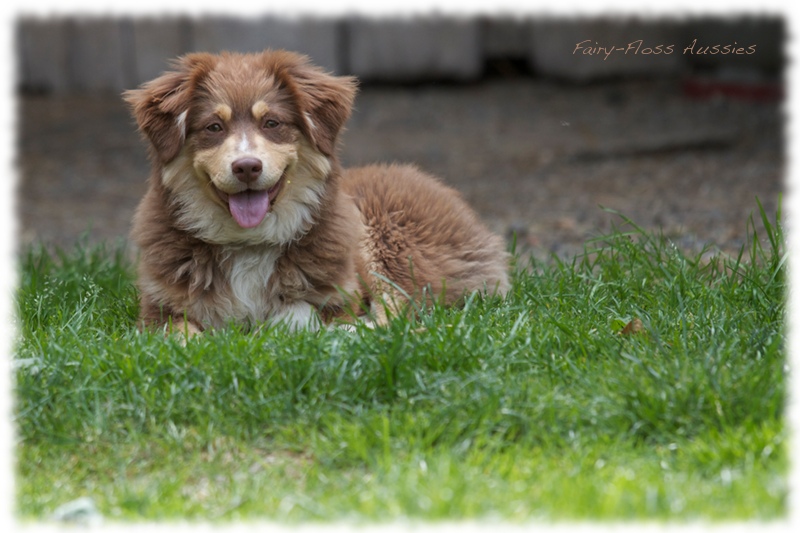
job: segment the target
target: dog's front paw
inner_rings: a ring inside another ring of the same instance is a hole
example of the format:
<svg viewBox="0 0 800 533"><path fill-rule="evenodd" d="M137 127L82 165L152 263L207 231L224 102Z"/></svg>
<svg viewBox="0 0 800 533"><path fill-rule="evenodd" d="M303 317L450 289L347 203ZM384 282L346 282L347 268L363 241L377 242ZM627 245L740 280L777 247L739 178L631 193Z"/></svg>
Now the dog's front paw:
<svg viewBox="0 0 800 533"><path fill-rule="evenodd" d="M346 331L350 333L355 333L358 329L357 324L353 322L347 322L343 321L341 322L335 322L328 324L328 330L332 330L337 329ZM363 324L366 328L370 329L374 329L376 327L376 323L368 318L364 317L359 317L356 319L357 323Z"/></svg>
<svg viewBox="0 0 800 533"><path fill-rule="evenodd" d="M284 305L268 320L272 324L285 324L290 331L297 331L305 329L311 331L316 331L320 329L321 325L321 319L316 309L309 303L302 301L295 301Z"/></svg>
<svg viewBox="0 0 800 533"><path fill-rule="evenodd" d="M191 322L180 318L166 325L166 333L173 335L177 335L180 342L185 346L188 340L202 332L202 330Z"/></svg>

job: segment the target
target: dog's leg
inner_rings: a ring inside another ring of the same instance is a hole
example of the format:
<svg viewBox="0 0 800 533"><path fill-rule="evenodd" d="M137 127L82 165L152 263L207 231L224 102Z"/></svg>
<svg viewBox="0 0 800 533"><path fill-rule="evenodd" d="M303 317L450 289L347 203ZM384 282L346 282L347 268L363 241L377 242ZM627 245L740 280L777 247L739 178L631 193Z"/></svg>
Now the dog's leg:
<svg viewBox="0 0 800 533"><path fill-rule="evenodd" d="M166 325L166 333L174 335L178 335L181 344L185 346L188 340L202 332L202 330L196 326L190 321L183 318L177 318Z"/></svg>
<svg viewBox="0 0 800 533"><path fill-rule="evenodd" d="M321 325L321 320L315 308L307 302L303 301L296 301L283 305L269 321L274 324L283 323L287 325L291 331L297 331L303 329L314 331L318 330Z"/></svg>
<svg viewBox="0 0 800 533"><path fill-rule="evenodd" d="M182 333L189 338L202 332L202 330L200 329L191 322L180 318L173 322L172 327L172 333L178 332Z"/></svg>
<svg viewBox="0 0 800 533"><path fill-rule="evenodd" d="M382 326L387 324L392 317L403 315L408 311L408 299L398 291L392 290L382 292L381 298L372 300L370 307L370 314L375 326Z"/></svg>

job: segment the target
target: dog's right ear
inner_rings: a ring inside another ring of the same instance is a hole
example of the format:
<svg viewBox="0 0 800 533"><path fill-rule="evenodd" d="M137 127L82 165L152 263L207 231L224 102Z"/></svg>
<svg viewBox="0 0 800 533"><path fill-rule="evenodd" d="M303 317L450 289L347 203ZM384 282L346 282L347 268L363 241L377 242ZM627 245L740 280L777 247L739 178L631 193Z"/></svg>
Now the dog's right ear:
<svg viewBox="0 0 800 533"><path fill-rule="evenodd" d="M176 69L144 84L138 89L126 91L123 95L124 100L130 105L140 130L150 142L155 155L162 163L166 164L177 156L184 144L186 132L186 119L189 109L193 92L197 84L213 67L214 57L209 54L189 54L177 60L174 64Z"/></svg>

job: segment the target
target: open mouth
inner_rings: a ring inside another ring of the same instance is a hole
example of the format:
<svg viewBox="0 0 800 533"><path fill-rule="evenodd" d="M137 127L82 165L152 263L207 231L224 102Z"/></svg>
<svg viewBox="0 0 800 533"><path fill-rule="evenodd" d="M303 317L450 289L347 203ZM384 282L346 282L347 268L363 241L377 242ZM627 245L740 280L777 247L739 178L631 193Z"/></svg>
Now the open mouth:
<svg viewBox="0 0 800 533"><path fill-rule="evenodd" d="M274 186L265 190L257 190L249 189L231 195L217 189L217 193L223 201L227 203L231 215L240 227L245 228L252 228L258 226L263 220L269 212L275 199L282 188L286 175L285 172Z"/></svg>

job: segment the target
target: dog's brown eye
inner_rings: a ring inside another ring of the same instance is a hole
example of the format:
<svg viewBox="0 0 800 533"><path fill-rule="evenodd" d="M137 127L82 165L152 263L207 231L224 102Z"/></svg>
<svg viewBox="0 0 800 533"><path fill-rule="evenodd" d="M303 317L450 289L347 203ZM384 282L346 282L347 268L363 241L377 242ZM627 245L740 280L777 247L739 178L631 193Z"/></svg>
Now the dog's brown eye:
<svg viewBox="0 0 800 533"><path fill-rule="evenodd" d="M277 127L280 123L277 121L272 119L268 119L264 124L264 128L271 129Z"/></svg>
<svg viewBox="0 0 800 533"><path fill-rule="evenodd" d="M224 131L223 130L222 126L218 123L212 123L206 127L206 130L209 131L213 133L218 133L222 131Z"/></svg>

